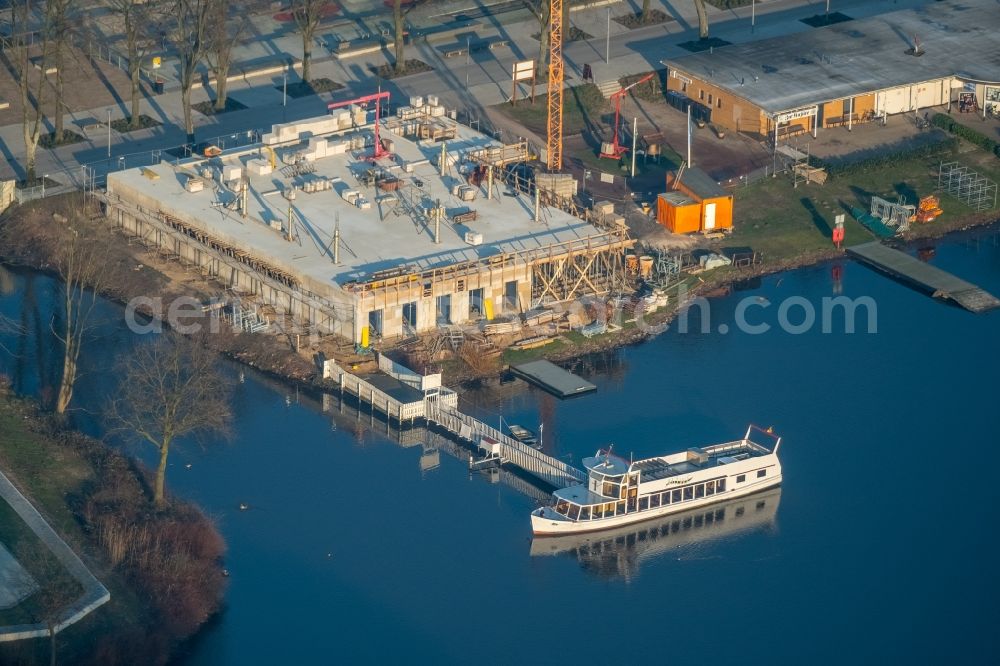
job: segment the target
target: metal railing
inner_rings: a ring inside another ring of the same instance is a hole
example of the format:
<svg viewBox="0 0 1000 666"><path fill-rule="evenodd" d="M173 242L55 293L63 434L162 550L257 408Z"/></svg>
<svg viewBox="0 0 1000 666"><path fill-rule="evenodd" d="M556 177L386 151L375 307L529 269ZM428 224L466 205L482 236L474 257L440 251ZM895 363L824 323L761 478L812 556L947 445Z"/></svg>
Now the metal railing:
<svg viewBox="0 0 1000 666"><path fill-rule="evenodd" d="M580 470L562 461L547 455L510 437L473 417L462 413L456 409L429 398L426 406L424 418L429 422L437 424L467 440L477 442L483 437L487 437L497 442L501 446L500 455L503 461L515 466L557 487L564 487L584 482L587 476Z"/></svg>

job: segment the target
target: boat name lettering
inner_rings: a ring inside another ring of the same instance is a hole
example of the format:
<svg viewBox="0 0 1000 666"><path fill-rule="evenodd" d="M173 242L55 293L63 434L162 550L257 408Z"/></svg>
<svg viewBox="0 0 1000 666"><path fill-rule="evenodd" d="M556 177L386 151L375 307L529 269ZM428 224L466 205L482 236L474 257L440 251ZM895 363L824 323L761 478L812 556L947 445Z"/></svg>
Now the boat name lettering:
<svg viewBox="0 0 1000 666"><path fill-rule="evenodd" d="M667 486L674 485L685 484L691 481L694 476L690 476L683 479L677 479L668 481Z"/></svg>

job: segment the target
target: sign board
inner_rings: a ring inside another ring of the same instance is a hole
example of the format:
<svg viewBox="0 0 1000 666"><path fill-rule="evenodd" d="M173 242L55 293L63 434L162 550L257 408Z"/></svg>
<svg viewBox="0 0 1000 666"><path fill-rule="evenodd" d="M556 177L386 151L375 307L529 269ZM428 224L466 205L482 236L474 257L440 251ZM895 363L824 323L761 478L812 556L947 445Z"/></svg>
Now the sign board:
<svg viewBox="0 0 1000 666"><path fill-rule="evenodd" d="M813 107L804 108L777 114L774 119L778 123L782 123L801 118L813 116L816 116L818 107L812 106Z"/></svg>
<svg viewBox="0 0 1000 666"><path fill-rule="evenodd" d="M512 67L512 74L514 81L529 80L534 78L535 63L533 59L532 60L514 63Z"/></svg>
<svg viewBox="0 0 1000 666"><path fill-rule="evenodd" d="M155 69L161 68L162 60L160 56L155 56L153 57L152 58L152 67Z"/></svg>
<svg viewBox="0 0 1000 666"><path fill-rule="evenodd" d="M845 214L839 214L835 216L835 226L839 227L843 227L845 222Z"/></svg>
<svg viewBox="0 0 1000 666"><path fill-rule="evenodd" d="M612 174L602 172L600 175L601 182L606 183L614 183L614 175Z"/></svg>

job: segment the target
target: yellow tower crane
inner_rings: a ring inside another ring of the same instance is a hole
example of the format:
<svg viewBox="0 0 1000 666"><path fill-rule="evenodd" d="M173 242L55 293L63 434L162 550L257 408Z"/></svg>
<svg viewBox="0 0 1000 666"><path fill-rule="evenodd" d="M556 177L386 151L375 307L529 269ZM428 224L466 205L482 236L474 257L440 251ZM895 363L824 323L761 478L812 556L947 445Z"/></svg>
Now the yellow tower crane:
<svg viewBox="0 0 1000 666"><path fill-rule="evenodd" d="M548 102L547 131L547 164L550 172L560 172L562 164L562 146L563 130L562 125L563 107L564 64L562 55L563 35L563 2L569 0L549 0L549 16L550 26L547 95Z"/></svg>

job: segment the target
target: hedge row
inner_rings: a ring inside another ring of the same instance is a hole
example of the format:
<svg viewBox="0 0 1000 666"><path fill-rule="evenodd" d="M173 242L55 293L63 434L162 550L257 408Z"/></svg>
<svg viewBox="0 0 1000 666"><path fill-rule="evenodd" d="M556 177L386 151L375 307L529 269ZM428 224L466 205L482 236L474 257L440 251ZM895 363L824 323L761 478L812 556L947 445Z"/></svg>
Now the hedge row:
<svg viewBox="0 0 1000 666"><path fill-rule="evenodd" d="M968 141L973 144L995 155L1000 159L1000 143L981 133L967 126L957 122L950 115L939 113L932 118L932 124Z"/></svg>
<svg viewBox="0 0 1000 666"><path fill-rule="evenodd" d="M881 154L854 162L842 163L831 163L821 159L813 159L814 165L825 168L829 176L834 177L850 175L892 166L899 162L912 159L938 157L945 154L955 153L958 146L958 139L950 137L931 143Z"/></svg>
<svg viewBox="0 0 1000 666"><path fill-rule="evenodd" d="M731 9L740 7L749 6L753 0L705 0L710 4L719 9Z"/></svg>

